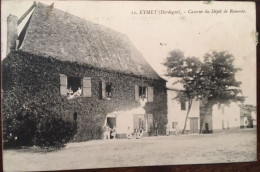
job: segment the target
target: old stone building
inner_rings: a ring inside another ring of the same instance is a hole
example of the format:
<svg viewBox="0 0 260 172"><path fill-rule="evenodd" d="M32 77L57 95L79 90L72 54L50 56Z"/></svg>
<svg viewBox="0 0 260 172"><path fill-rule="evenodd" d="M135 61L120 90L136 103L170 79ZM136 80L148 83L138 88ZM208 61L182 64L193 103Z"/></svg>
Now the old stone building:
<svg viewBox="0 0 260 172"><path fill-rule="evenodd" d="M166 81L157 74L125 35L104 26L87 21L55 8L45 5L41 3L37 3L29 10L33 10L32 14L19 35L17 32L17 26L24 17L20 18L10 15L8 19L8 55L2 62L4 98L8 99L12 94L12 101L18 102L15 105L15 113L19 113L22 109L33 109L37 106L47 106L45 114L42 114L43 119L54 115L59 116L65 119L75 121L78 127L78 131L75 137L75 141L81 141L102 138L103 126L107 122L111 127L116 124L118 131L117 137L124 137L128 126L132 129L142 127L147 134L152 134L153 127L154 123L158 123L159 134L165 134L165 126L167 122L167 104Z"/></svg>

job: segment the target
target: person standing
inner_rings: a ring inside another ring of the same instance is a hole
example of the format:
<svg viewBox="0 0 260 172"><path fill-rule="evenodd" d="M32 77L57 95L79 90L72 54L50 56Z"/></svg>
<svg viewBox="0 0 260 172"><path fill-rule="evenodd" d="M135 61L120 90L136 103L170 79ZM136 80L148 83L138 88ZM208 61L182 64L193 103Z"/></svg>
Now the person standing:
<svg viewBox="0 0 260 172"><path fill-rule="evenodd" d="M158 129L157 122L155 122L155 128L154 126L155 131L155 135L158 136Z"/></svg>
<svg viewBox="0 0 260 172"><path fill-rule="evenodd" d="M137 128L135 128L134 133L135 138L137 138L139 134L139 129Z"/></svg>
<svg viewBox="0 0 260 172"><path fill-rule="evenodd" d="M116 137L116 126L114 124L111 135L112 135L114 140Z"/></svg>
<svg viewBox="0 0 260 172"><path fill-rule="evenodd" d="M104 131L105 129L104 134L104 140L108 139L109 141L110 139L110 130L111 130L109 126L108 125L107 123L104 127Z"/></svg>
<svg viewBox="0 0 260 172"><path fill-rule="evenodd" d="M140 128L139 132L137 136L137 139L141 139L143 135L143 128Z"/></svg>
<svg viewBox="0 0 260 172"><path fill-rule="evenodd" d="M130 129L130 127L128 127L127 134L127 138L130 139L132 138L132 133Z"/></svg>

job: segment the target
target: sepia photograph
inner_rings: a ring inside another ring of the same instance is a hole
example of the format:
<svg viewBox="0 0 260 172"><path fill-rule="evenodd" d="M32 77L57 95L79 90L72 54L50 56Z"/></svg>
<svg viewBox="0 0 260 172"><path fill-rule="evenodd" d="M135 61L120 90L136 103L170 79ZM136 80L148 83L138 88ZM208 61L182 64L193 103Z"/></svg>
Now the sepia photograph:
<svg viewBox="0 0 260 172"><path fill-rule="evenodd" d="M176 1L29 1L5 1L1 2L1 67L2 77L1 86L2 150L4 171L43 171L127 167L247 162L257 161L257 129L256 48L258 41L258 35L256 29L256 7L254 2Z"/></svg>

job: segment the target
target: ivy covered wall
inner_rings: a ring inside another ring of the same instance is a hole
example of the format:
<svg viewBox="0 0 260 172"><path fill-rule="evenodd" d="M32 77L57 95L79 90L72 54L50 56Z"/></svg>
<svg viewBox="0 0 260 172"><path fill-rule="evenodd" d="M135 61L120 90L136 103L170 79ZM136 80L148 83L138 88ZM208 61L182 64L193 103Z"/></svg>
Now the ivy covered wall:
<svg viewBox="0 0 260 172"><path fill-rule="evenodd" d="M10 53L2 62L3 94L3 107L4 119L3 123L5 132L9 132L10 128L7 128L7 121L12 119L14 116L29 112L43 122L51 116L60 116L69 120L73 120L73 114L77 111L77 123L78 131L74 138L75 141L83 141L102 138L103 132L103 126L107 113L124 110L129 110L139 106L139 102L135 100L135 85L142 85L141 78L133 75L118 73L113 71L98 69L84 64L80 64L76 62L60 61L50 57L47 58L20 51ZM145 108L146 112L153 115L154 119L158 124L159 134L165 134L165 126L167 123L167 103L166 84L164 80L159 81L155 80L147 79L148 85L154 87L154 95L153 102L147 102ZM92 97L78 97L73 99L69 99L65 96L60 96L60 74L78 77L91 77L91 85ZM100 84L101 80L112 82L112 99L100 99Z"/></svg>

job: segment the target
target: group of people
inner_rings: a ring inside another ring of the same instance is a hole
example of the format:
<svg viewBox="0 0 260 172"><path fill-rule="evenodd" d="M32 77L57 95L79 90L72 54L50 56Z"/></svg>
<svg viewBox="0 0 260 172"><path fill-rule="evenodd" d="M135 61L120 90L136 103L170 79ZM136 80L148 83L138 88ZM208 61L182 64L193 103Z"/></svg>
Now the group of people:
<svg viewBox="0 0 260 172"><path fill-rule="evenodd" d="M103 127L105 131L104 132L104 140L108 139L109 141L112 135L112 139L115 139L116 137L116 126L114 125L112 129L110 128L108 124L105 124L107 125L103 125L105 126Z"/></svg>
<svg viewBox="0 0 260 172"><path fill-rule="evenodd" d="M82 90L81 87L78 87L78 90L75 92L73 92L72 88L71 90L71 86L67 91L68 98L71 99L75 97L77 97L81 95L82 94Z"/></svg>
<svg viewBox="0 0 260 172"><path fill-rule="evenodd" d="M128 139L131 139L133 137L136 139L141 139L143 135L143 130L141 127L140 129L136 128L135 127L134 132L133 134L130 128L131 127L128 127L127 136Z"/></svg>

